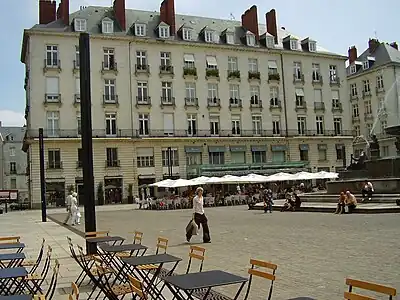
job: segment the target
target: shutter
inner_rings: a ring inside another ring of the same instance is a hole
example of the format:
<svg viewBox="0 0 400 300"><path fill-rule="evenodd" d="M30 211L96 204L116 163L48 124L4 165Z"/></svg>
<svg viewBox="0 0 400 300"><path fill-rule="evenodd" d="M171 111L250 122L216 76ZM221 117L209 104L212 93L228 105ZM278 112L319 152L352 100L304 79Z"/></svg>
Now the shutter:
<svg viewBox="0 0 400 300"><path fill-rule="evenodd" d="M245 162L245 157L246 153L244 152L231 152L231 163L234 164L244 164Z"/></svg>
<svg viewBox="0 0 400 300"><path fill-rule="evenodd" d="M206 59L208 65L211 66L217 66L217 62L216 57L212 56L207 56Z"/></svg>
<svg viewBox="0 0 400 300"><path fill-rule="evenodd" d="M154 149L152 148L138 148L136 149L137 155L137 157L141 157L152 156L154 155Z"/></svg>
<svg viewBox="0 0 400 300"><path fill-rule="evenodd" d="M277 69L278 67L276 61L268 61L268 68L273 69Z"/></svg>
<svg viewBox="0 0 400 300"><path fill-rule="evenodd" d="M174 129L174 115L172 114L164 114L164 133L173 133Z"/></svg>
<svg viewBox="0 0 400 300"><path fill-rule="evenodd" d="M275 162L285 162L285 152L283 151L274 151L276 152L272 152L272 161Z"/></svg>
<svg viewBox="0 0 400 300"><path fill-rule="evenodd" d="M75 88L76 88L75 90L77 95L80 95L80 78L76 78Z"/></svg>
<svg viewBox="0 0 400 300"><path fill-rule="evenodd" d="M295 90L296 96L303 96L304 98L304 90L299 88L300 89L297 89Z"/></svg>
<svg viewBox="0 0 400 300"><path fill-rule="evenodd" d="M53 94L58 95L59 93L59 78L57 77L46 77L46 93L49 94Z"/></svg>
<svg viewBox="0 0 400 300"><path fill-rule="evenodd" d="M332 99L339 99L339 91L337 90L332 90Z"/></svg>
<svg viewBox="0 0 400 300"><path fill-rule="evenodd" d="M315 89L314 92L314 102L320 103L321 101L322 103L322 90L318 89Z"/></svg>

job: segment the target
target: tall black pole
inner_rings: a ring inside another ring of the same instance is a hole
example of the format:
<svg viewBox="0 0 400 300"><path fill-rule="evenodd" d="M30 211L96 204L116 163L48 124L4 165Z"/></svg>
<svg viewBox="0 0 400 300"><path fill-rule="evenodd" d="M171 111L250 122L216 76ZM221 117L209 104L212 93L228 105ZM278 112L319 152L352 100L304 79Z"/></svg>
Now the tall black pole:
<svg viewBox="0 0 400 300"><path fill-rule="evenodd" d="M47 221L46 204L46 191L45 172L44 151L44 143L43 132L43 128L39 128L39 151L40 167L41 197L41 206L42 218L42 222L46 222Z"/></svg>
<svg viewBox="0 0 400 300"><path fill-rule="evenodd" d="M90 39L88 33L82 33L81 32L79 42L80 74L80 88L81 98L80 102L81 112L82 158L84 190L83 194L84 198L85 222L85 232L92 232L96 231L96 224L94 186L93 157L92 131L91 108L91 89L90 66ZM96 244L90 243L86 243L87 254L94 254L97 252L97 248Z"/></svg>
<svg viewBox="0 0 400 300"><path fill-rule="evenodd" d="M168 147L167 152L167 157L168 169L168 173L169 179L172 179L172 151L171 147Z"/></svg>

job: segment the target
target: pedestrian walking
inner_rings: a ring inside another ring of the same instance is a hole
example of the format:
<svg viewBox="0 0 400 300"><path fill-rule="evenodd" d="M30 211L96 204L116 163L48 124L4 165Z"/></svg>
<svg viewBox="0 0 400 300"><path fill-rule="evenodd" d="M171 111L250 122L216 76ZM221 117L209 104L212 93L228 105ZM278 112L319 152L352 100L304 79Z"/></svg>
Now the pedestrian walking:
<svg viewBox="0 0 400 300"><path fill-rule="evenodd" d="M204 212L203 188L199 187L196 190L195 194L196 194L193 200L194 217L194 221L197 225L199 229L201 224L203 231L203 242L206 243L210 243L211 241L209 229L208 224L208 220ZM190 230L186 232L186 236L188 243L192 237L193 233L191 230Z"/></svg>
<svg viewBox="0 0 400 300"><path fill-rule="evenodd" d="M72 193L71 202L71 206L72 222L72 226L79 225L80 223L80 217L81 217L78 205L77 194L76 192Z"/></svg>
<svg viewBox="0 0 400 300"><path fill-rule="evenodd" d="M67 196L65 201L67 214L66 219L65 219L63 224L66 225L72 216L71 210L71 206L72 196L73 191L70 191L68 196Z"/></svg>

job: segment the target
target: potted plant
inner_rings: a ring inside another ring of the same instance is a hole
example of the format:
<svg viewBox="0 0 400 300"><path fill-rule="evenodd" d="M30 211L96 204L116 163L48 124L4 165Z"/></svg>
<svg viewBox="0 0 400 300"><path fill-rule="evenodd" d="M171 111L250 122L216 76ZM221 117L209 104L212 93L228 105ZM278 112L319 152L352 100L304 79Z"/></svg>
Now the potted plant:
<svg viewBox="0 0 400 300"><path fill-rule="evenodd" d="M97 190L97 197L98 205L104 205L104 197L103 184L101 181L98 185Z"/></svg>
<svg viewBox="0 0 400 300"><path fill-rule="evenodd" d="M133 184L130 183L128 186L128 204L133 204Z"/></svg>

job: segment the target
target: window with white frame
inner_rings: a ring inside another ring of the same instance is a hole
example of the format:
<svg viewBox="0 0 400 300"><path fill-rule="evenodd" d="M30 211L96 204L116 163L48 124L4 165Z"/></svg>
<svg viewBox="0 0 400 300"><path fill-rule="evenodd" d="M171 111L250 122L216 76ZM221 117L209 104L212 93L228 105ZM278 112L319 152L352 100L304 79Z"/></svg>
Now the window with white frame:
<svg viewBox="0 0 400 300"><path fill-rule="evenodd" d="M369 69L369 61L367 60L365 61L363 61L363 69L365 70Z"/></svg>
<svg viewBox="0 0 400 300"><path fill-rule="evenodd" d="M314 89L314 103L323 103L322 93L322 89Z"/></svg>
<svg viewBox="0 0 400 300"><path fill-rule="evenodd" d="M139 113L138 117L139 125L139 135L142 136L147 136L149 135L150 127L149 115L145 113Z"/></svg>
<svg viewBox="0 0 400 300"><path fill-rule="evenodd" d="M193 82L186 82L185 85L185 90L186 98L189 102L193 102L193 104L194 104L196 96L196 84Z"/></svg>
<svg viewBox="0 0 400 300"><path fill-rule="evenodd" d="M186 162L188 166L194 166L201 165L202 163L202 153L186 153Z"/></svg>
<svg viewBox="0 0 400 300"><path fill-rule="evenodd" d="M301 88L297 88L295 91L296 103L296 107L304 107L305 105L304 94L304 90Z"/></svg>
<svg viewBox="0 0 400 300"><path fill-rule="evenodd" d="M268 36L267 36L266 40L266 44L267 48L274 48L275 44L274 37Z"/></svg>
<svg viewBox="0 0 400 300"><path fill-rule="evenodd" d="M210 115L210 134L213 136L218 136L219 134L220 127L219 123L219 116L215 115Z"/></svg>
<svg viewBox="0 0 400 300"><path fill-rule="evenodd" d="M378 90L382 90L384 87L383 75L379 75L376 77L377 87Z"/></svg>
<svg viewBox="0 0 400 300"><path fill-rule="evenodd" d="M223 152L209 152L209 164L216 165L221 165L225 164L225 153Z"/></svg>
<svg viewBox="0 0 400 300"><path fill-rule="evenodd" d="M235 135L240 135L241 131L241 127L240 116L238 115L232 115L231 120L232 134Z"/></svg>
<svg viewBox="0 0 400 300"><path fill-rule="evenodd" d="M357 72L357 68L355 64L354 64L350 66L350 74L353 74Z"/></svg>
<svg viewBox="0 0 400 300"><path fill-rule="evenodd" d="M16 155L16 151L15 147L10 147L9 150L9 155L11 156L15 156Z"/></svg>
<svg viewBox="0 0 400 300"><path fill-rule="evenodd" d="M195 114L188 114L187 117L187 125L188 127L187 132L189 136L192 136L197 135L197 115Z"/></svg>
<svg viewBox="0 0 400 300"><path fill-rule="evenodd" d="M337 66L335 65L330 65L329 68L329 74L330 82L337 82Z"/></svg>
<svg viewBox="0 0 400 300"><path fill-rule="evenodd" d="M377 100L379 100L378 103L379 101L378 108L378 113L381 114L385 113L386 111L385 98L382 97Z"/></svg>
<svg viewBox="0 0 400 300"><path fill-rule="evenodd" d="M164 125L163 127L164 131L164 135L167 136L173 136L174 134L174 113L164 113L163 115Z"/></svg>
<svg viewBox="0 0 400 300"><path fill-rule="evenodd" d="M11 178L10 181L10 189L17 189L17 179L15 178Z"/></svg>
<svg viewBox="0 0 400 300"><path fill-rule="evenodd" d="M342 118L335 117L333 120L334 126L335 135L341 135L342 133Z"/></svg>
<svg viewBox="0 0 400 300"><path fill-rule="evenodd" d="M135 36L142 36L140 37L146 36L146 25L144 24L135 24Z"/></svg>
<svg viewBox="0 0 400 300"><path fill-rule="evenodd" d="M106 113L105 115L106 131L106 135L110 136L114 136L117 135L117 118L115 113Z"/></svg>
<svg viewBox="0 0 400 300"><path fill-rule="evenodd" d="M217 61L215 56L206 56L206 68L209 69L213 69L217 70L218 68L218 66Z"/></svg>
<svg viewBox="0 0 400 300"><path fill-rule="evenodd" d="M161 98L162 96L162 102L165 103L172 104L172 82L162 82L161 84L162 88L161 93L162 93Z"/></svg>
<svg viewBox="0 0 400 300"><path fill-rule="evenodd" d="M136 62L139 67L146 66L147 64L147 55L146 51L136 51Z"/></svg>
<svg viewBox="0 0 400 300"><path fill-rule="evenodd" d="M193 36L193 30L190 28L183 28L182 34L183 40L188 41L192 40Z"/></svg>
<svg viewBox="0 0 400 300"><path fill-rule="evenodd" d="M114 147L107 147L106 150L106 161L107 167L117 167L119 166L118 153L118 148Z"/></svg>
<svg viewBox="0 0 400 300"><path fill-rule="evenodd" d="M271 60L269 61L268 62L268 74L278 74L278 66L276 61Z"/></svg>
<svg viewBox="0 0 400 300"><path fill-rule="evenodd" d="M273 119L272 122L272 126L273 134L276 135L280 135L281 131L281 123L280 119Z"/></svg>
<svg viewBox="0 0 400 300"><path fill-rule="evenodd" d="M253 134L256 135L261 135L262 133L262 116L260 115L252 115L252 120Z"/></svg>
<svg viewBox="0 0 400 300"><path fill-rule="evenodd" d="M352 104L352 117L355 118L359 117L359 107L358 103L354 103L356 104Z"/></svg>
<svg viewBox="0 0 400 300"><path fill-rule="evenodd" d="M75 46L75 53L74 68L77 69L79 68L80 64L80 57L79 46Z"/></svg>
<svg viewBox="0 0 400 300"><path fill-rule="evenodd" d="M78 32L85 32L87 29L87 20L85 19L81 19L75 18L74 21L74 30Z"/></svg>
<svg viewBox="0 0 400 300"><path fill-rule="evenodd" d="M324 133L324 116L318 115L320 116L316 116L316 124L317 134L319 135L323 135Z"/></svg>
<svg viewBox="0 0 400 300"><path fill-rule="evenodd" d="M109 34L114 32L114 27L113 29L114 24L112 20L110 19L104 19L102 22L102 33Z"/></svg>
<svg viewBox="0 0 400 300"><path fill-rule="evenodd" d="M363 91L366 93L370 92L370 83L368 79L367 80L363 80Z"/></svg>
<svg viewBox="0 0 400 300"><path fill-rule="evenodd" d="M56 137L59 135L60 127L60 115L59 111L47 111L46 114L47 127L46 130L49 137Z"/></svg>
<svg viewBox="0 0 400 300"><path fill-rule="evenodd" d="M115 79L105 79L104 82L104 101L109 102L115 102L116 100L116 88Z"/></svg>
<svg viewBox="0 0 400 300"><path fill-rule="evenodd" d="M160 62L162 67L166 67L171 65L171 53L169 52L160 52Z"/></svg>
<svg viewBox="0 0 400 300"><path fill-rule="evenodd" d="M364 111L366 115L371 115L372 113L372 103L370 98L369 100L365 100L364 103Z"/></svg>
<svg viewBox="0 0 400 300"><path fill-rule="evenodd" d="M237 71L238 69L238 61L237 57L228 57L228 71Z"/></svg>
<svg viewBox="0 0 400 300"><path fill-rule="evenodd" d="M353 128L354 133L356 137L360 136L361 134L361 132L360 125L355 125Z"/></svg>
<svg viewBox="0 0 400 300"><path fill-rule="evenodd" d="M214 42L215 40L214 36L214 32L210 30L205 30L204 32L204 36L205 42L210 43Z"/></svg>
<svg viewBox="0 0 400 300"><path fill-rule="evenodd" d="M46 90L45 101L48 102L59 102L60 100L59 77L46 77Z"/></svg>
<svg viewBox="0 0 400 300"><path fill-rule="evenodd" d="M194 54L184 54L184 68L187 69L195 69L195 59Z"/></svg>
<svg viewBox="0 0 400 300"><path fill-rule="evenodd" d="M258 72L258 60L255 58L249 58L248 60L249 72L254 73Z"/></svg>
<svg viewBox="0 0 400 300"><path fill-rule="evenodd" d="M216 101L218 98L218 84L216 83L209 83L207 84L208 94L208 99L212 101Z"/></svg>
<svg viewBox="0 0 400 300"><path fill-rule="evenodd" d="M259 86L253 85L251 86L250 87L250 97L251 105L258 105L259 103L260 94L260 90Z"/></svg>
<svg viewBox="0 0 400 300"><path fill-rule="evenodd" d="M315 52L317 51L317 47L316 42L312 41L310 41L308 47L309 45L309 51L311 52Z"/></svg>
<svg viewBox="0 0 400 300"><path fill-rule="evenodd" d="M103 68L106 70L113 70L115 67L115 54L114 49L109 48L105 48L104 50L103 48L103 57L104 59L103 64Z"/></svg>
<svg viewBox="0 0 400 300"><path fill-rule="evenodd" d="M305 135L307 131L306 118L305 116L298 116L297 119L298 134L301 135Z"/></svg>
<svg viewBox="0 0 400 300"><path fill-rule="evenodd" d="M290 39L290 49L293 50L297 50L298 48L298 41L295 39Z"/></svg>
<svg viewBox="0 0 400 300"><path fill-rule="evenodd" d="M82 127L81 114L79 113L78 112L76 116L76 120L77 124L76 122L77 128L77 134L80 136L82 132Z"/></svg>
<svg viewBox="0 0 400 300"><path fill-rule="evenodd" d="M140 168L145 168L154 167L154 149L152 148L137 148L137 158L136 156L137 163L137 167Z"/></svg>
<svg viewBox="0 0 400 300"><path fill-rule="evenodd" d="M230 102L231 104L235 104L235 105L239 104L240 98L239 89L239 85L237 84L230 84L229 86L229 90Z"/></svg>
<svg viewBox="0 0 400 300"><path fill-rule="evenodd" d="M161 25L163 26L159 26L158 31L159 29L159 37L162 38L169 38L170 36L170 28L169 26Z"/></svg>
<svg viewBox="0 0 400 300"><path fill-rule="evenodd" d="M301 62L294 62L293 66L294 74L294 78L297 80L301 80L302 78L302 66Z"/></svg>
<svg viewBox="0 0 400 300"><path fill-rule="evenodd" d="M48 152L48 167L51 169L60 169L62 165L61 158L61 153L60 149L49 149Z"/></svg>
<svg viewBox="0 0 400 300"><path fill-rule="evenodd" d="M148 82L146 81L138 81L137 84L137 97L138 103L148 103Z"/></svg>
<svg viewBox="0 0 400 300"><path fill-rule="evenodd" d="M229 44L234 44L235 42L234 38L234 34L232 33L226 33L226 43Z"/></svg>
<svg viewBox="0 0 400 300"><path fill-rule="evenodd" d="M56 45L47 45L46 48L46 67L58 67L59 65L59 61L58 46Z"/></svg>
<svg viewBox="0 0 400 300"><path fill-rule="evenodd" d="M170 148L172 149L164 149L166 148L162 149L162 166L164 167L168 167L170 166L175 167L179 166L179 158L178 149Z"/></svg>
<svg viewBox="0 0 400 300"><path fill-rule="evenodd" d="M355 83L350 85L351 94L352 96L356 96L358 95L357 84Z"/></svg>
<svg viewBox="0 0 400 300"><path fill-rule="evenodd" d="M270 89L270 105L274 107L279 107L279 91L278 87L274 86L271 86Z"/></svg>
<svg viewBox="0 0 400 300"><path fill-rule="evenodd" d="M340 109L341 107L339 91L337 90L332 90L332 108L336 109Z"/></svg>
<svg viewBox="0 0 400 300"><path fill-rule="evenodd" d="M382 155L383 157L387 157L391 155L390 154L389 146L383 146L382 149Z"/></svg>
<svg viewBox="0 0 400 300"><path fill-rule="evenodd" d="M320 64L316 63L312 63L312 80L315 81L320 81Z"/></svg>
<svg viewBox="0 0 400 300"><path fill-rule="evenodd" d="M256 41L255 39L255 35L253 33L249 33L249 31L246 35L246 42L247 46L255 46Z"/></svg>
<svg viewBox="0 0 400 300"><path fill-rule="evenodd" d="M321 161L326 161L327 159L327 149L326 145L318 145L318 160Z"/></svg>

